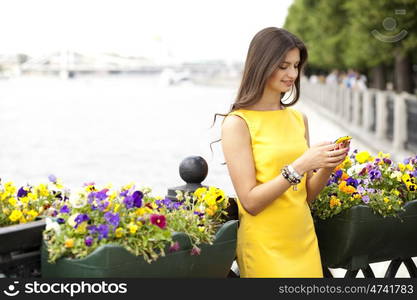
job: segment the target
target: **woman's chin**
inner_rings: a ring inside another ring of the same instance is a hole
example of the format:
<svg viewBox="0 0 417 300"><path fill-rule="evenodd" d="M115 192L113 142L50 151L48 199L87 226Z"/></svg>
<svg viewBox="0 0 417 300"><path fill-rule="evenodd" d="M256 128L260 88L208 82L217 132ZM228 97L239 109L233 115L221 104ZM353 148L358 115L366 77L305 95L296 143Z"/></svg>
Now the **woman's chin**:
<svg viewBox="0 0 417 300"><path fill-rule="evenodd" d="M283 85L281 86L281 90L284 94L285 93L291 90L291 86Z"/></svg>

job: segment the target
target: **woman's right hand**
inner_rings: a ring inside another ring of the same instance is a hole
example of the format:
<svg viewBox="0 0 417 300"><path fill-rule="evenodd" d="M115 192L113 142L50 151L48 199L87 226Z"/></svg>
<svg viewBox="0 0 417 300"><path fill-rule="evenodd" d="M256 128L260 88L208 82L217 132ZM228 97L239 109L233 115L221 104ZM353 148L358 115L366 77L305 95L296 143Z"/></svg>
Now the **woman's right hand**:
<svg viewBox="0 0 417 300"><path fill-rule="evenodd" d="M343 162L349 151L349 147L345 148L337 149L338 145L331 142L322 142L311 147L301 156L297 159L291 164L294 168L299 174L303 174L307 172L315 169L324 168L329 168L333 169L337 166Z"/></svg>

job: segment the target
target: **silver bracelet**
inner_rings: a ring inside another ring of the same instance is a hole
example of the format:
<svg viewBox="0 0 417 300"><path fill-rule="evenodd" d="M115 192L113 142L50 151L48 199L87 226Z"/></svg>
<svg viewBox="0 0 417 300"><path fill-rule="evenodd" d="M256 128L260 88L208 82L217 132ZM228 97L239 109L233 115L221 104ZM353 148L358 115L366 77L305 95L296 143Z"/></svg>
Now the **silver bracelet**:
<svg viewBox="0 0 417 300"><path fill-rule="evenodd" d="M301 175L295 170L291 164L289 166L288 164L288 169L291 175L295 177L296 179L301 180L303 177L303 175Z"/></svg>

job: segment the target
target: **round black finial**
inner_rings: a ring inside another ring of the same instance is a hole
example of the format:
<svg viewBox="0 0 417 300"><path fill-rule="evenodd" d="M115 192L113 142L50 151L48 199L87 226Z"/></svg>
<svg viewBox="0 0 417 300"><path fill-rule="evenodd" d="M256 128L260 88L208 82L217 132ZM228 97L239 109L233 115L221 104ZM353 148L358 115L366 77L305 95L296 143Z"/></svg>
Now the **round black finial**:
<svg viewBox="0 0 417 300"><path fill-rule="evenodd" d="M195 183L200 184L206 177L208 173L208 165L204 158L197 156L191 156L184 159L180 164L179 169L180 177L187 183Z"/></svg>

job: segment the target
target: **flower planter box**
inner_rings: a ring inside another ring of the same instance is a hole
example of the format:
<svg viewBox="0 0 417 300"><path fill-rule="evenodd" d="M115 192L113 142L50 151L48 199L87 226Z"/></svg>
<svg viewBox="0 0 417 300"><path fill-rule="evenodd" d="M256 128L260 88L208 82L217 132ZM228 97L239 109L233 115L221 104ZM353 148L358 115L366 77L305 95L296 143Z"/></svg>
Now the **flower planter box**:
<svg viewBox="0 0 417 300"><path fill-rule="evenodd" d="M42 232L45 228L45 220L39 220L23 224L14 225L0 228L0 273L3 273L7 276L29 277L34 276L33 271L40 268L40 248L42 240Z"/></svg>
<svg viewBox="0 0 417 300"><path fill-rule="evenodd" d="M365 268L370 263L417 256L417 241L416 237L417 223L417 199L405 204L405 212L399 213L399 218L391 217L383 217L376 214L367 206L357 206L347 210L331 218L324 220L319 219L315 220L315 224L323 265L332 268L344 268L350 270L354 270Z"/></svg>
<svg viewBox="0 0 417 300"><path fill-rule="evenodd" d="M166 250L166 256L158 258L158 260L149 264L140 256L135 256L122 247L117 245L111 244L99 247L93 253L82 259L73 259L61 258L55 264L48 263L47 258L48 253L44 243L42 250L42 277L49 278L69 277L84 278L123 277L150 278L154 277L165 278L216 277L226 277L228 274L235 256L238 221L234 220L224 223L217 233L213 245L200 245L202 250L200 255L194 256L190 255L191 245L187 236L181 232L174 235L174 241L178 241L180 245L180 250L175 252L170 253Z"/></svg>

